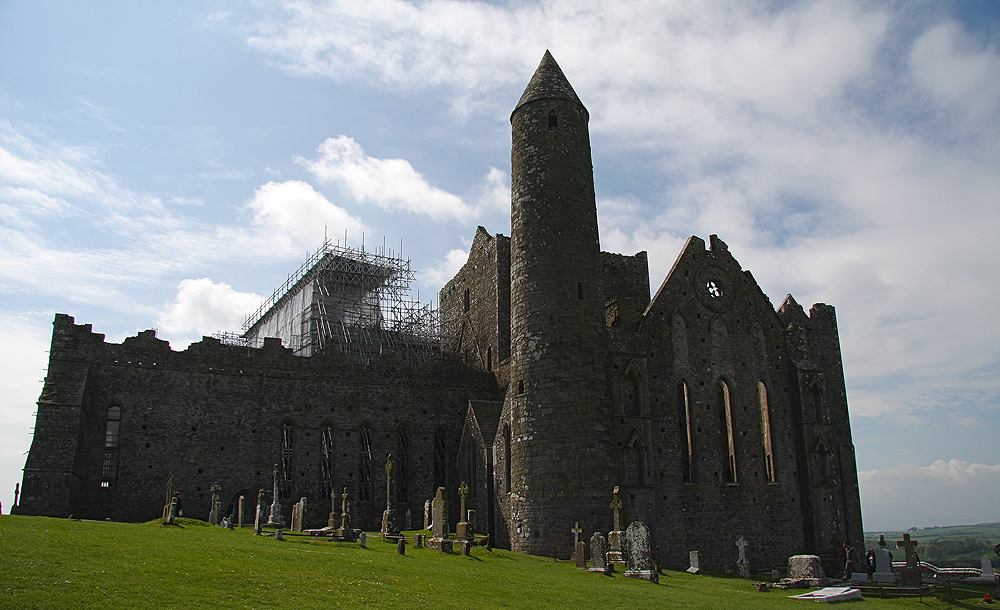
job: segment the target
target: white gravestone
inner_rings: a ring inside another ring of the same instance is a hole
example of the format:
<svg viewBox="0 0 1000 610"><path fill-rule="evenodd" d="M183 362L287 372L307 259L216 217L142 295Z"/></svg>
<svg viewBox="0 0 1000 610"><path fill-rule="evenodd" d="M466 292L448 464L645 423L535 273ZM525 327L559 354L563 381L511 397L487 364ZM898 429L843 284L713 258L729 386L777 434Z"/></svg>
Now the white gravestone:
<svg viewBox="0 0 1000 610"><path fill-rule="evenodd" d="M689 562L690 566L686 571L692 574L697 574L700 570L700 564L699 551L694 550L689 552Z"/></svg>
<svg viewBox="0 0 1000 610"><path fill-rule="evenodd" d="M873 578L875 583L896 583L896 576L892 570L892 562L890 553L886 548L875 548L876 569Z"/></svg>

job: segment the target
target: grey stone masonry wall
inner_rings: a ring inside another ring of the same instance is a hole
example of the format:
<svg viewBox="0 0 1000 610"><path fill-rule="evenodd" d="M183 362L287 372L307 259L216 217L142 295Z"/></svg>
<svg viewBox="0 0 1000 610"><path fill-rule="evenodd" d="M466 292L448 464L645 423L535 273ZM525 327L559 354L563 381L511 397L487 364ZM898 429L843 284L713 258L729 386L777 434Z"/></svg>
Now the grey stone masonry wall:
<svg viewBox="0 0 1000 610"><path fill-rule="evenodd" d="M261 350L228 346L208 337L178 353L148 330L119 344L105 343L102 336L60 314L56 316L48 376L39 402L38 427L25 467L21 511L26 514L142 521L160 516L169 471L174 471L175 489L181 492L185 515L209 514L209 487L216 479L222 486L222 506L254 489L272 489L272 464L288 464L286 518L295 499L308 497L306 523L326 523L330 500L322 485L324 427L331 428L333 443L330 465L333 489L350 488L353 526L376 530L385 504L385 456L397 448L397 431L406 427L410 443L408 481L410 504L400 507L418 512L423 499L432 495L435 432L442 429L446 439L447 486L452 489L458 486L455 464L462 423L470 399L498 400L495 378L448 355L411 368L390 352L373 359L368 365L356 364L338 352L326 351L308 358L295 357L276 340L266 340ZM368 500L359 493L362 427L369 429L371 458ZM108 409L120 408L118 447L106 448ZM109 481L102 471L108 451L116 454L117 470ZM291 447L283 447L286 426L290 426Z"/></svg>
<svg viewBox="0 0 1000 610"><path fill-rule="evenodd" d="M483 227L478 227L471 247L468 261L456 275L439 292L444 348L462 355L466 362L502 377L501 370L510 353L510 238L499 234L490 236Z"/></svg>
<svg viewBox="0 0 1000 610"><path fill-rule="evenodd" d="M606 431L609 415L607 375L607 337L604 321L604 300L587 113L551 56L547 52L511 117L512 139L511 327L512 347L509 390L506 397L505 420L511 427L511 488L500 501L514 550L539 554L557 552L568 558L574 548L569 530L579 515L598 514L606 508L606 495L617 472Z"/></svg>

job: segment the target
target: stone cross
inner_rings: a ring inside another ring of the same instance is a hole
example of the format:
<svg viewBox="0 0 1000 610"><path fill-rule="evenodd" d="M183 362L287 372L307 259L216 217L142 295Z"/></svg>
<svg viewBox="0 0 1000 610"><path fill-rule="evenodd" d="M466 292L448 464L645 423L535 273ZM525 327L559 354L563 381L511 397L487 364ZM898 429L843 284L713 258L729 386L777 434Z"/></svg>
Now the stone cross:
<svg viewBox="0 0 1000 610"><path fill-rule="evenodd" d="M395 487L395 479L394 475L396 468L393 454L389 453L386 460L385 470L387 478L386 489L386 502L387 500L386 509L391 511L395 505L394 491Z"/></svg>
<svg viewBox="0 0 1000 610"><path fill-rule="evenodd" d="M18 506L19 488L19 483L15 483L14 498L14 502L13 506L16 507Z"/></svg>
<svg viewBox="0 0 1000 610"><path fill-rule="evenodd" d="M348 489L345 485L343 492L341 496L342 500L341 509L341 521L340 528L342 531L346 529L347 525L347 517L348 519L347 507Z"/></svg>
<svg viewBox="0 0 1000 610"><path fill-rule="evenodd" d="M211 508L209 516L209 522L213 525L219 525L219 515L220 503L219 494L221 491L221 487L218 482L214 482L210 488L211 496Z"/></svg>
<svg viewBox="0 0 1000 610"><path fill-rule="evenodd" d="M461 520L465 522L466 516L466 500L469 493L469 489L465 481L463 480L459 488L459 494L461 498Z"/></svg>
<svg viewBox="0 0 1000 610"><path fill-rule="evenodd" d="M613 511L614 519L614 531L621 531L621 510L623 506L619 496L619 486L615 486L613 492L613 500L610 505L610 507Z"/></svg>
<svg viewBox="0 0 1000 610"><path fill-rule="evenodd" d="M168 519L170 510L171 502L173 497L174 479L174 475L172 469L169 474L167 489L167 493L166 500L164 508L164 519ZM16 499L15 502L16 505Z"/></svg>
<svg viewBox="0 0 1000 610"><path fill-rule="evenodd" d="M912 548L918 546L918 541L912 541L910 538L910 534L907 533L902 535L904 539L896 542L898 548L904 548L906 567L917 567L917 561L916 554Z"/></svg>
<svg viewBox="0 0 1000 610"><path fill-rule="evenodd" d="M330 495L331 507L330 512L328 516L328 520L327 527L332 528L336 527L336 505L337 495L335 490L331 486Z"/></svg>
<svg viewBox="0 0 1000 610"><path fill-rule="evenodd" d="M570 530L574 533L574 546L573 557L576 567L582 569L586 569L585 547L585 543L580 540L580 534L583 530L579 527L579 522L576 522L574 527Z"/></svg>
<svg viewBox="0 0 1000 610"><path fill-rule="evenodd" d="M280 501L279 486L279 475L278 464L273 465L273 501L270 508L270 513L267 526L284 526L284 520Z"/></svg>
<svg viewBox="0 0 1000 610"><path fill-rule="evenodd" d="M583 531L579 524L579 522L575 522L575 526L571 530L574 535L574 545L580 543L580 535Z"/></svg>
<svg viewBox="0 0 1000 610"><path fill-rule="evenodd" d="M739 556L738 561L746 560L746 549L749 544L742 535L738 539L735 543L738 548L739 552Z"/></svg>
<svg viewBox="0 0 1000 610"><path fill-rule="evenodd" d="M257 503L254 527L254 535L261 535L262 529L265 522L265 502L263 489L259 489Z"/></svg>

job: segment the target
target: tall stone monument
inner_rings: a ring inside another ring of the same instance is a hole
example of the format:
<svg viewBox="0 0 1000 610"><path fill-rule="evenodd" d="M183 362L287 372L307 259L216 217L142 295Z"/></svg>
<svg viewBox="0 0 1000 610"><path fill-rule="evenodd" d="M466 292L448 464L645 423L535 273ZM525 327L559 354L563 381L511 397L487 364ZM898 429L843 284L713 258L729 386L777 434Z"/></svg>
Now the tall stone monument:
<svg viewBox="0 0 1000 610"><path fill-rule="evenodd" d="M902 540L897 541L897 548L904 549L905 565L900 571L900 583L903 587L912 588L920 587L922 583L919 564L915 548L919 542L910 539L910 534L905 533Z"/></svg>
<svg viewBox="0 0 1000 610"><path fill-rule="evenodd" d="M586 569L585 544L580 538L580 534L584 531L576 521L574 528L571 529L574 535L574 549L572 557L577 568L582 569Z"/></svg>
<svg viewBox="0 0 1000 610"><path fill-rule="evenodd" d="M401 516L396 506L395 490L396 482L396 466L393 454L389 453L386 460L385 470L386 474L386 508L383 514L381 532L383 537L391 536L395 537L400 535L401 528L400 524Z"/></svg>
<svg viewBox="0 0 1000 610"><path fill-rule="evenodd" d="M623 505L620 496L620 490L619 486L615 486L613 492L613 499L610 505L613 512L613 530L609 532L608 541L608 562L612 564L617 563L625 563L625 559L622 546L622 541L624 534L621 530L621 512Z"/></svg>
<svg viewBox="0 0 1000 610"><path fill-rule="evenodd" d="M737 575L741 578L750 578L751 572L750 564L746 551L749 544L743 536L739 536L735 543L738 549L739 556L736 562L736 569Z"/></svg>
<svg viewBox="0 0 1000 610"><path fill-rule="evenodd" d="M273 499L270 510L268 521L265 525L268 527L276 527L281 528L285 526L285 522L282 511L279 488L280 483L279 476L278 463L273 466Z"/></svg>
<svg viewBox="0 0 1000 610"><path fill-rule="evenodd" d="M613 569L613 565L607 561L607 544L603 534L595 531L590 540L590 563L589 572L599 572L607 575L611 575Z"/></svg>
<svg viewBox="0 0 1000 610"><path fill-rule="evenodd" d="M219 525L220 521L221 504L220 497L221 487L218 482L214 482L210 488L211 496L211 508L208 520L211 525Z"/></svg>
<svg viewBox="0 0 1000 610"><path fill-rule="evenodd" d="M446 552L451 552L453 547L453 543L449 536L448 503L446 499L446 492L444 487L439 487L432 502L432 536L428 543L428 547Z"/></svg>
<svg viewBox="0 0 1000 610"><path fill-rule="evenodd" d="M460 521L456 526L456 540L460 541L469 539L471 534L468 527L466 512L466 501L469 493L469 489L465 481L462 482L459 488L459 492L461 503Z"/></svg>
<svg viewBox="0 0 1000 610"><path fill-rule="evenodd" d="M643 579L658 583L658 575L651 561L649 529L640 521L633 521L626 530L625 535L628 551L628 568L624 574L625 577Z"/></svg>

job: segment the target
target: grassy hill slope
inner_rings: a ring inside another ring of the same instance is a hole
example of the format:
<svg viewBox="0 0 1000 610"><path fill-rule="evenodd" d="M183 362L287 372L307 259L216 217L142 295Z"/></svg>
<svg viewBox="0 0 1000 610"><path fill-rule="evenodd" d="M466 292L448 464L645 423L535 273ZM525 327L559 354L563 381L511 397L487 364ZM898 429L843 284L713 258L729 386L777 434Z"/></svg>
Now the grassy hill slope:
<svg viewBox="0 0 1000 610"><path fill-rule="evenodd" d="M785 591L756 592L747 580L666 571L659 585L623 578L620 572L611 578L578 570L570 563L478 547L471 558L408 546L406 556L396 555L396 547L371 536L368 550L346 543L317 542L305 537L278 541L271 537L254 537L249 529L232 531L185 519L178 527L14 516L0 516L0 608L22 610L48 608L72 609L269 608L296 610L312 608L628 608L739 608L743 609L802 608L810 602L788 599ZM933 600L923 608L977 607L986 588L955 589L960 605ZM864 600L864 606L871 609L917 607L917 600Z"/></svg>

